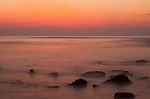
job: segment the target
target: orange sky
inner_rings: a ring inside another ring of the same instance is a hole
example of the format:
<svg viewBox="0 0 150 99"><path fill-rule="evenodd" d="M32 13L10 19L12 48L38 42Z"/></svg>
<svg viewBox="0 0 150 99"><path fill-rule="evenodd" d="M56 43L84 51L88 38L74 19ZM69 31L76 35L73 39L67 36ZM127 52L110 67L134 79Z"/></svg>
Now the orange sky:
<svg viewBox="0 0 150 99"><path fill-rule="evenodd" d="M109 26L120 25L132 26L137 25L150 25L150 15L148 15L150 12L150 0L1 0L0 3L0 26L8 26L27 27L46 26L50 26L66 28L75 27L101 27L109 25Z"/></svg>
<svg viewBox="0 0 150 99"><path fill-rule="evenodd" d="M126 24L126 23L130 24L145 23L150 22L150 20L145 14L149 13L150 7L150 0L121 0L3 0L5 1L0 1L0 11L1 13L0 18L0 22L5 24L28 25L41 25L64 26L89 25L87 26L111 24L122 23Z"/></svg>

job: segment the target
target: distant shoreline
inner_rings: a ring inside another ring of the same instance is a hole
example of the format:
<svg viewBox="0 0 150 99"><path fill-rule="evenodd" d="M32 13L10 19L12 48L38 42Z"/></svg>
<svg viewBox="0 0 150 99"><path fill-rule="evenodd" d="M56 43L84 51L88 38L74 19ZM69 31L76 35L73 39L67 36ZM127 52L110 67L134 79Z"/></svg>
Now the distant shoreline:
<svg viewBox="0 0 150 99"><path fill-rule="evenodd" d="M82 39L86 38L84 39L89 38L132 38L136 37L140 38L143 37L141 38L145 37L143 38L149 38L150 36L0 36L0 38L3 37L1 38L6 37L16 37L14 38L18 37L16 38L20 37L24 37L27 38L25 37L30 38L67 38L65 39L70 38L74 39L79 38L84 38Z"/></svg>

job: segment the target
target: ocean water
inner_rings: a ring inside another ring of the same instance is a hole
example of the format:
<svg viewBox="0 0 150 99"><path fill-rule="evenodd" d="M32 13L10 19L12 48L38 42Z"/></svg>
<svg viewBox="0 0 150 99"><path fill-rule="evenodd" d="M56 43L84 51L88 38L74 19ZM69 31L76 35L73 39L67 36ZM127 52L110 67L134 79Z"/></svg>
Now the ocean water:
<svg viewBox="0 0 150 99"><path fill-rule="evenodd" d="M134 62L137 60L146 60L150 61L150 36L144 37L127 37L129 36L123 37L120 36L118 37L111 36L107 37L63 37L25 36L1 36L0 39L0 99L102 99L113 99L115 92L130 92L134 93L137 99L150 99L150 63L138 64ZM122 87L118 86L110 85L104 85L103 82L111 75L113 75L112 70L125 70L131 72L133 75L129 77L133 83L132 85ZM80 75L88 71L96 71L94 70L106 72L106 78L85 78L88 82L88 87L83 89L78 89L67 87L67 83L68 84L79 78L84 78L80 76ZM57 72L61 75L58 77L52 77L48 74L52 72ZM35 69L36 73L35 75L30 75L28 72L30 68ZM17 80L25 82L25 84L17 84L13 82ZM48 88L45 86L54 86L56 85L60 86L60 88ZM92 84L96 84L100 86L96 89L92 87ZM148 79L139 79L143 77L148 77Z"/></svg>

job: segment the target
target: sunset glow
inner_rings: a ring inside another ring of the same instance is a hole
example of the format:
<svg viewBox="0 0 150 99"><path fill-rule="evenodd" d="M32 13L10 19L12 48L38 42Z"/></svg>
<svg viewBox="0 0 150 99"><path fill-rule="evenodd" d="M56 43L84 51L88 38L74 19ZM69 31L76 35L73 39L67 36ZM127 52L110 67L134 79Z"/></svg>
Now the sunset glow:
<svg viewBox="0 0 150 99"><path fill-rule="evenodd" d="M84 1L76 0L58 0L54 1L46 0L5 0L0 2L0 10L1 14L0 19L1 25L5 24L18 25L31 25L33 26L40 25L64 27L75 26L93 26L98 25L117 24L121 23L126 24L135 24L140 23L138 24L150 23L150 19L146 16L147 13L150 8L149 3L150 5L150 1L148 0L140 1L142 0L135 0L131 1L127 0L120 1L116 0L116 1L112 0L108 0L104 1L100 0L82 0Z"/></svg>
<svg viewBox="0 0 150 99"><path fill-rule="evenodd" d="M126 26L149 26L150 24L150 18L148 14L150 11L150 1L148 0L142 0L144 1L138 0L107 0L1 0L0 3L0 26L5 27L35 27L39 26L46 27L70 28L85 27L95 27L116 26L121 25Z"/></svg>

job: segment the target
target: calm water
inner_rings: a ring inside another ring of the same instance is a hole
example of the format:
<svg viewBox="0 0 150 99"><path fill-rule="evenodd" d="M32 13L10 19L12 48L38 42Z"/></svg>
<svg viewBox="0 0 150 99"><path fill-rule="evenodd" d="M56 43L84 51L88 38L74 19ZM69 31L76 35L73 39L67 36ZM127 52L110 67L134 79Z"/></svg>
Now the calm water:
<svg viewBox="0 0 150 99"><path fill-rule="evenodd" d="M101 99L99 98L108 99L113 99L114 93L118 91L128 91L132 92L136 95L136 99L150 99L150 79L144 80L139 80L140 77L150 77L149 63L139 65L134 63L135 60L141 59L150 60L150 37L74 37L37 37L17 36L13 37L9 36L2 36L0 39L0 95L1 99ZM102 82L106 80L109 75L111 75L111 70L117 70L115 69L127 70L135 74L129 78L133 81L133 85L128 86L124 87L108 86L103 85ZM85 78L88 82L88 87L85 89L75 89L66 87L67 84L79 78L82 73L95 70L98 70L106 72L106 78ZM23 86L11 84L12 80L20 80L34 86ZM60 73L60 77L54 78L47 75L51 72L56 72ZM29 68L34 68L38 74L30 76L28 73ZM57 89L44 88L50 85L58 85L61 87ZM100 87L96 89L92 89L92 84L98 84ZM103 61L101 64L96 63L99 61Z"/></svg>

